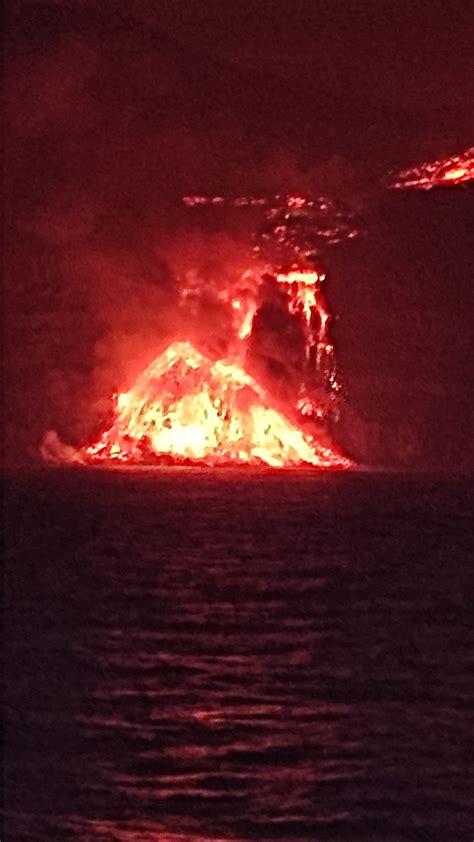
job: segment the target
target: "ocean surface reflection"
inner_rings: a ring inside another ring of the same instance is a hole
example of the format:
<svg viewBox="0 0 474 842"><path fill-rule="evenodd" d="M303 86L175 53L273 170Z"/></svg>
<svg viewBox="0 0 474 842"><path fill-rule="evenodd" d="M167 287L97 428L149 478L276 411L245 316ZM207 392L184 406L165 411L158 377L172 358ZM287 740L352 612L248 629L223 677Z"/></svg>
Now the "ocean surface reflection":
<svg viewBox="0 0 474 842"><path fill-rule="evenodd" d="M8 839L115 840L122 842L195 842L261 840L323 840L333 842L470 839L469 835L468 712L472 697L467 632L469 622L468 581L472 548L468 481L373 475L320 475L308 472L142 471L62 471L10 478L7 512L8 561L6 582L7 678L6 707L6 830Z"/></svg>

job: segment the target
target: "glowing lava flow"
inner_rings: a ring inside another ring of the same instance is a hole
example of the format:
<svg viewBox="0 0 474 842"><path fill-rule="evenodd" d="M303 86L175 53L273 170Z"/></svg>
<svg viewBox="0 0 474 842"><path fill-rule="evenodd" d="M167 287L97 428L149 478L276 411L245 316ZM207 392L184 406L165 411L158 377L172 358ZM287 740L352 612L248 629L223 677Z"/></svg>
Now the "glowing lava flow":
<svg viewBox="0 0 474 842"><path fill-rule="evenodd" d="M462 153L448 158L422 163L416 167L404 170L390 177L387 186L391 188L399 189L412 188L426 190L441 186L453 186L466 183L474 179L474 146Z"/></svg>
<svg viewBox="0 0 474 842"><path fill-rule="evenodd" d="M178 307L189 324L189 335L199 337L200 347L215 349L205 357L188 341L173 342L142 374L130 390L114 397L113 421L96 442L77 451L62 442L54 431L47 431L40 448L42 458L53 464L75 463L186 464L262 464L277 467L306 464L321 468L350 468L352 463L333 448L326 430L339 418L342 396L330 334L331 313L325 299L319 251L326 246L357 235L350 213L329 199L287 195L267 198L239 197L229 200L232 207L262 206L265 220L254 241L254 256L258 256L259 269L248 269L239 277L226 272L222 278L208 273L204 280L196 270L188 270L179 281ZM227 204L224 196L183 198L188 207ZM246 370L247 359L265 384L265 389ZM214 359L216 347L227 359Z"/></svg>
<svg viewBox="0 0 474 842"><path fill-rule="evenodd" d="M213 361L204 357L190 342L174 342L141 374L131 390L118 396L114 423L96 443L79 451L79 460L85 462L112 461L126 463L200 463L212 466L222 464L264 464L276 467L306 464L322 468L349 468L350 461L306 435L282 414L271 406L267 395L260 385L236 363L224 360Z"/></svg>

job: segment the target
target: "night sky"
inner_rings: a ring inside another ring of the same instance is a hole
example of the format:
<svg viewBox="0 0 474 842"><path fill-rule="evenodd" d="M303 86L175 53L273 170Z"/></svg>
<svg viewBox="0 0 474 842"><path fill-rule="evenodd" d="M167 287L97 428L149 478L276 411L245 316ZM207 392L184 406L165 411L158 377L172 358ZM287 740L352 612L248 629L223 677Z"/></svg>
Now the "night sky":
<svg viewBox="0 0 474 842"><path fill-rule="evenodd" d="M83 0L6 2L6 222L5 226L6 330L6 462L14 465L35 459L44 430L55 428L64 440L80 445L98 431L106 413L111 390L162 348L163 338L178 327L175 276L186 268L202 268L212 254L214 271L229 271L249 254L246 224L217 217L206 227L181 205L181 195L194 192L237 194L298 190L325 193L343 200L359 214L363 236L333 249L328 260L330 305L338 317L335 326L336 350L349 398L337 434L341 444L360 461L380 465L448 470L473 466L470 337L472 318L472 187L458 187L424 193L389 193L379 187L384 172L464 150L473 139L473 10L469 2L286 2L262 0L236 2L115 0L99 3Z"/></svg>

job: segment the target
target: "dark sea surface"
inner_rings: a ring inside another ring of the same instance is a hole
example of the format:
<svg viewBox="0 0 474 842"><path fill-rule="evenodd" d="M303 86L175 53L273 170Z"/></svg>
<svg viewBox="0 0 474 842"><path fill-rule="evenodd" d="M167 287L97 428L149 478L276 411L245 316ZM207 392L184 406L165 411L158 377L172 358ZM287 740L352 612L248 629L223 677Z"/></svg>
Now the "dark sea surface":
<svg viewBox="0 0 474 842"><path fill-rule="evenodd" d="M6 734L5 840L118 840L122 842L210 842L214 840L310 840L314 842L470 842L474 837L472 769L472 589L473 539L470 515L472 480L424 478L386 474L180 469L100 471L79 469L8 476L6 521L7 557L5 578Z"/></svg>

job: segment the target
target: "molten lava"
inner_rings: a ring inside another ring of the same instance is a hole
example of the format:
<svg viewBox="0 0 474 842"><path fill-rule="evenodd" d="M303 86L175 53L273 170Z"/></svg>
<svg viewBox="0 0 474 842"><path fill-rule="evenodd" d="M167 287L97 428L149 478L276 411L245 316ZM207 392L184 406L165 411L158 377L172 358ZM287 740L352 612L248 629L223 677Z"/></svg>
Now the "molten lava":
<svg viewBox="0 0 474 842"><path fill-rule="evenodd" d="M268 396L259 384L236 362L225 360L210 360L203 355L188 341L173 343L141 374L132 388L117 397L114 422L95 444L78 452L78 460L84 462L112 461L126 463L200 463L212 466L226 464L264 464L275 467L306 464L322 468L349 468L350 461L303 432L281 412L272 407Z"/></svg>
<svg viewBox="0 0 474 842"><path fill-rule="evenodd" d="M352 213L342 205L322 196L281 195L266 197L187 196L182 200L189 208L208 207L260 208L265 220L254 238L254 255L259 259L259 269L246 271L240 276L201 278L197 270L188 271L180 282L179 306L190 323L189 335L198 335L209 308L215 307L211 335L201 338L200 347L215 349L207 357L188 341L175 341L144 370L130 390L116 396L112 424L95 443L74 453L51 432L45 438L41 454L50 461L180 464L261 464L277 467L306 464L322 468L348 468L352 463L329 446L324 428L339 418L342 396L331 333L331 313L325 297L324 255L327 247L358 235ZM474 177L474 147L461 154L394 173L385 183L386 187L429 189L435 186L464 184ZM247 359L253 360L266 388L245 370ZM226 359L214 359L217 347ZM274 336L282 336L279 348Z"/></svg>
<svg viewBox="0 0 474 842"><path fill-rule="evenodd" d="M466 183L474 179L474 146L459 155L423 163L413 168L403 170L391 177L386 186L397 189L413 188L417 189L428 190L438 186L453 186Z"/></svg>
<svg viewBox="0 0 474 842"><path fill-rule="evenodd" d="M350 212L325 197L307 198L296 194L263 198L243 196L228 200L222 196L183 198L187 207L215 206L262 207L265 222L254 238L254 254L258 259L258 268L203 277L190 267L178 281L177 307L188 329L187 336L198 337L200 351L189 341L175 341L143 372L129 390L113 397L112 421L96 442L75 451L50 430L40 446L43 459L54 463L207 464L261 464L276 467L305 464L321 468L349 468L352 462L333 449L326 429L339 418L342 395L330 333L331 316L323 288L326 277L320 252L327 246L357 235ZM248 361L261 380L257 382L247 369Z"/></svg>

